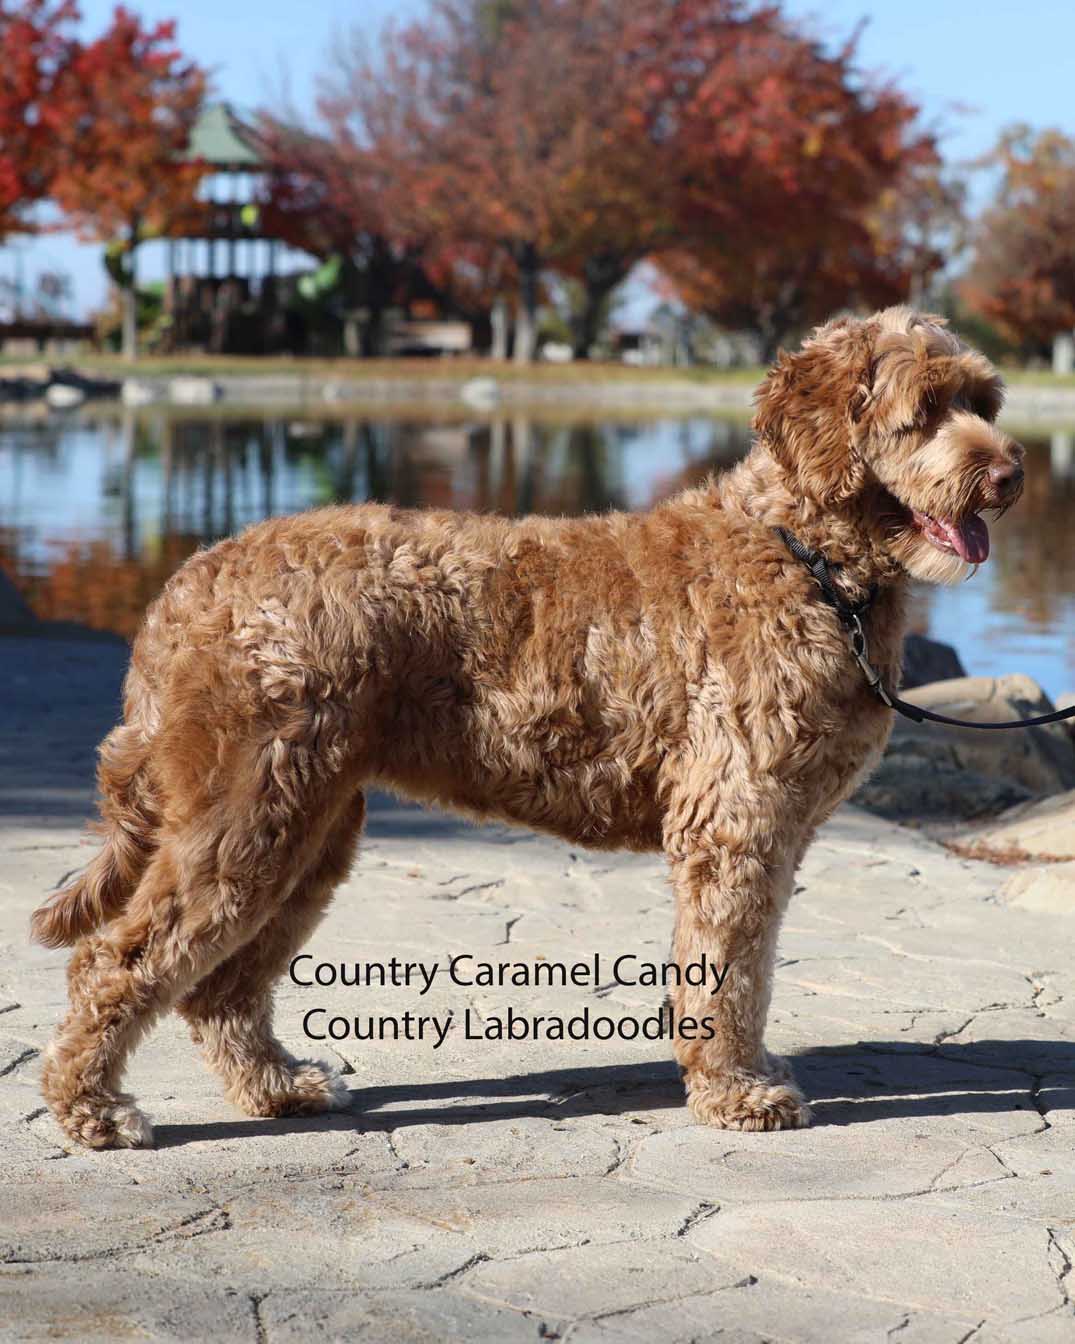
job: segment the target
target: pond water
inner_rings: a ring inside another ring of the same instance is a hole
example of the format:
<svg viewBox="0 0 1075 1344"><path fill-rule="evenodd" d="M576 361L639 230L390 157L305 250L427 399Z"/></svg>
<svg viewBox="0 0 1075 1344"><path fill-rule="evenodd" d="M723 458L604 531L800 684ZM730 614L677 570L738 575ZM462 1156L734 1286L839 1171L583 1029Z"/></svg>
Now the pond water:
<svg viewBox="0 0 1075 1344"><path fill-rule="evenodd" d="M338 501L378 500L464 509L564 514L647 505L734 461L749 446L746 420L737 417L638 420L533 418L522 414L496 421L425 412L426 418L394 418L379 408L371 419L284 414L136 411L105 405L66 415L12 411L0 418L0 562L42 618L73 620L130 636L165 579L194 549L266 516ZM972 580L953 590L921 590L916 598L915 627L956 645L969 671L988 674L1028 672L1052 694L1075 689L1075 436L1070 429L1019 433L1028 450L1028 486L1022 503L993 527L993 555Z"/></svg>

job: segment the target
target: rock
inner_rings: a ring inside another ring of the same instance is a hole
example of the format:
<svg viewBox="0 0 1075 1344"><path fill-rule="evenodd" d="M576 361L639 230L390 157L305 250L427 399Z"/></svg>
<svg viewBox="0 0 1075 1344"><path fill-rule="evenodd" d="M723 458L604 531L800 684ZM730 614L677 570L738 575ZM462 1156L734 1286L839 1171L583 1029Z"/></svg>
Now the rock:
<svg viewBox="0 0 1075 1344"><path fill-rule="evenodd" d="M1004 813L985 826L961 831L954 837L958 847L976 857L994 857L1002 861L1019 862L1029 859L1048 861L1075 860L1075 789L1056 796L1018 806Z"/></svg>
<svg viewBox="0 0 1075 1344"><path fill-rule="evenodd" d="M858 790L855 801L872 811L895 820L931 822L965 820L993 814L1027 801L1075 788L1075 758L1070 737L1062 725L998 732L984 732L929 723L915 724L901 717L896 720L890 744L874 776ZM1020 674L1000 678L968 677L933 683L910 691L904 698L913 703L950 716L985 722L1031 717L1050 712L1053 705L1033 680Z"/></svg>
<svg viewBox="0 0 1075 1344"><path fill-rule="evenodd" d="M501 401L501 391L499 385L495 379L490 377L477 377L468 381L460 388L459 395L461 400L473 409L486 410L494 408Z"/></svg>
<svg viewBox="0 0 1075 1344"><path fill-rule="evenodd" d="M150 404L158 400L158 389L151 384L137 379L128 378L123 381L120 391L120 398L125 405L132 406L141 406Z"/></svg>
<svg viewBox="0 0 1075 1344"><path fill-rule="evenodd" d="M1005 885L1002 894L1010 905L1026 910L1043 913L1075 915L1075 861L1041 866L1029 865L1018 869Z"/></svg>
<svg viewBox="0 0 1075 1344"><path fill-rule="evenodd" d="M221 392L220 386L211 379L187 376L172 379L169 385L169 398L174 403L184 405L202 405L211 404L220 398Z"/></svg>
<svg viewBox="0 0 1075 1344"><path fill-rule="evenodd" d="M45 394L45 399L50 406L56 409L68 409L76 407L84 403L86 399L86 392L81 387L60 383L48 385Z"/></svg>
<svg viewBox="0 0 1075 1344"><path fill-rule="evenodd" d="M1056 709L1067 709L1075 706L1075 690L1071 690L1061 694L1056 701ZM1072 719L1065 721L1063 725L1075 743L1075 718Z"/></svg>
<svg viewBox="0 0 1075 1344"><path fill-rule="evenodd" d="M902 685L904 690L920 687L933 682L965 677L967 673L955 648L948 644L930 639L920 634L909 634L905 640L904 647Z"/></svg>

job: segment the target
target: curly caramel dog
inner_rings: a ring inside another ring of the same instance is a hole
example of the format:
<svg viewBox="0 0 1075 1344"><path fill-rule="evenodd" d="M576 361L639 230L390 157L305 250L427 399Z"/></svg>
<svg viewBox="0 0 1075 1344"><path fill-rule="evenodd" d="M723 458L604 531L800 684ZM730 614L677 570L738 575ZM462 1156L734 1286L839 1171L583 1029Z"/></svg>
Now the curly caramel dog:
<svg viewBox="0 0 1075 1344"><path fill-rule="evenodd" d="M797 867L815 830L881 754L891 715L866 689L835 616L772 529L781 524L840 565L839 582L852 602L879 585L867 628L874 661L890 685L898 680L907 576L952 583L989 552L982 510L1007 508L1022 489L1021 449L993 425L1003 394L996 371L933 318L898 308L821 327L797 354L783 354L757 394L756 443L747 459L717 480L638 515L505 519L367 506L333 508L266 522L191 558L148 611L127 675L124 722L102 744L99 775L106 843L85 874L35 913L34 935L47 945L76 944L69 971L71 1006L45 1061L44 1096L67 1134L91 1147L150 1144L150 1125L119 1088L125 1060L140 1036L163 1010L180 1011L237 1105L256 1116L314 1111L346 1104L343 1086L320 1065L289 1058L271 1032L271 986L317 923L353 859L370 784L480 817L504 818L591 846L664 851L670 862L676 901L675 962L729 966L720 995L684 982L671 990L677 1015L717 1015L715 1039L675 1042L693 1114L713 1125L765 1130L805 1124L810 1115L787 1070L762 1045L777 936Z"/></svg>

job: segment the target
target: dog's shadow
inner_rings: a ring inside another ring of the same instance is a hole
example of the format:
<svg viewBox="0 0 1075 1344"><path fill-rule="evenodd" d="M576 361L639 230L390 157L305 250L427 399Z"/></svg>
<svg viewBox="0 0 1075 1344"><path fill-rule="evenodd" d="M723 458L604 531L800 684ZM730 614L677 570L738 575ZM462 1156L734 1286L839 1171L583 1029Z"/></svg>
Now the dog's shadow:
<svg viewBox="0 0 1075 1344"><path fill-rule="evenodd" d="M1051 1109L1075 1108L1075 1041L987 1040L932 1049L895 1042L866 1042L851 1046L817 1048L791 1057L795 1076L812 1104L815 1126L860 1124L895 1118L1006 1113L1024 1110L1044 1115ZM674 1063L646 1063L542 1071L503 1078L419 1083L354 1089L351 1110L308 1117L157 1126L154 1132L159 1149L199 1142L312 1131L380 1131L425 1124L465 1125L533 1117L552 1119L608 1115L645 1116L684 1105L683 1087Z"/></svg>

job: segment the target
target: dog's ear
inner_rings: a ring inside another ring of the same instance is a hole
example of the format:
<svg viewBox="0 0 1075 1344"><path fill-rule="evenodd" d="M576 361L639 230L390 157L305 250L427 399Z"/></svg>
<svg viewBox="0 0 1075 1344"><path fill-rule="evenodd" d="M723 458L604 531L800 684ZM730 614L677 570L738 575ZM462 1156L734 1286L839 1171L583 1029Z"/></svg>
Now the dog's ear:
<svg viewBox="0 0 1075 1344"><path fill-rule="evenodd" d="M797 353L780 352L776 363L757 392L753 427L779 464L791 474L793 488L825 505L846 501L861 490L865 482L865 463L857 448L857 423L870 395L870 334L864 322L843 318L819 328Z"/></svg>

